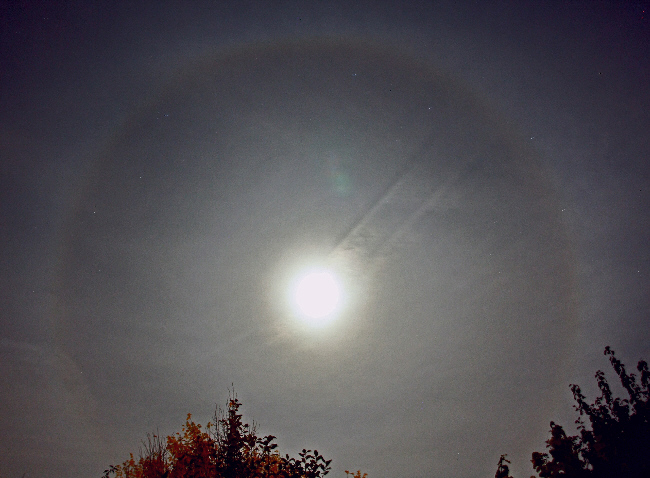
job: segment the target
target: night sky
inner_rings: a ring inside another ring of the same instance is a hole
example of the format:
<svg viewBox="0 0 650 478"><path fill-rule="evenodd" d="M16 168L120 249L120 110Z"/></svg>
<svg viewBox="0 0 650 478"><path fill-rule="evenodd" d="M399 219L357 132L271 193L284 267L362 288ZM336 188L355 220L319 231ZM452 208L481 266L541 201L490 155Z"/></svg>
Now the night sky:
<svg viewBox="0 0 650 478"><path fill-rule="evenodd" d="M609 344L629 368L650 355L650 9L646 2L302 2L298 1L46 2L0 0L0 472L3 477L93 477L136 452L147 432L178 432L188 412L204 425L234 386L248 421L255 420L261 434L275 434L283 454L314 447L333 462L330 477L361 468L370 478L493 477L500 454L508 453L515 476L531 476L530 452L543 450L551 419L574 430L570 383L579 383L589 399L596 398L595 371L610 368L601 351ZM334 272L342 292L339 308L328 323L312 325L290 304L290 288L301 272L318 265Z"/></svg>

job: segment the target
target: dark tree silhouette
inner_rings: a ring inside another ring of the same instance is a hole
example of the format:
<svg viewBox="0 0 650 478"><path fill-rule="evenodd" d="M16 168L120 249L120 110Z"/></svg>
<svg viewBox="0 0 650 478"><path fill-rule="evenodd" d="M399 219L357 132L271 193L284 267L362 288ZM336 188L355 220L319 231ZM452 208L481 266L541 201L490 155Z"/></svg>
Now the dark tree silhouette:
<svg viewBox="0 0 650 478"><path fill-rule="evenodd" d="M570 385L579 415L576 421L578 434L573 436L567 435L562 426L551 421L551 436L547 441L547 453L533 452L531 461L540 478L650 478L650 374L647 363L643 360L638 362L637 369L640 375L629 373L610 347L606 347L604 353L609 356L609 360L629 398L614 397L603 372L599 370L595 375L601 394L592 404L588 404L579 386L574 384ZM508 478L507 461L502 455L495 478Z"/></svg>
<svg viewBox="0 0 650 478"><path fill-rule="evenodd" d="M511 462L505 458L508 455L503 454L500 458L495 476L495 478L513 478L509 474L509 469L508 464Z"/></svg>
<svg viewBox="0 0 650 478"><path fill-rule="evenodd" d="M113 475L117 478L321 478L329 472L331 460L326 460L316 451L303 449L298 459L280 455L276 450L275 437L271 435L261 438L257 437L255 429L242 421L242 415L239 411L241 404L232 392L225 414L219 407L215 412L214 424L208 423L204 432L201 425L194 423L189 413L181 433L168 436L164 442L158 435L149 435L137 461L133 455L121 465L111 465L104 473L103 478L109 478Z"/></svg>

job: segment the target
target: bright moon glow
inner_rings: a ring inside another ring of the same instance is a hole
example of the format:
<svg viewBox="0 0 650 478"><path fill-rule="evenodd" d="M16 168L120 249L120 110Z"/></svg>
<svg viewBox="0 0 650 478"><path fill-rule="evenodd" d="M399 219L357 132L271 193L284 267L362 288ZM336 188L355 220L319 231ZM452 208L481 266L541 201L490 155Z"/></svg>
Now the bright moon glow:
<svg viewBox="0 0 650 478"><path fill-rule="evenodd" d="M320 270L307 273L298 280L293 291L293 300L299 312L307 319L318 322L331 317L337 309L340 303L341 297L341 290L338 282L335 277L331 272L324 270Z"/></svg>

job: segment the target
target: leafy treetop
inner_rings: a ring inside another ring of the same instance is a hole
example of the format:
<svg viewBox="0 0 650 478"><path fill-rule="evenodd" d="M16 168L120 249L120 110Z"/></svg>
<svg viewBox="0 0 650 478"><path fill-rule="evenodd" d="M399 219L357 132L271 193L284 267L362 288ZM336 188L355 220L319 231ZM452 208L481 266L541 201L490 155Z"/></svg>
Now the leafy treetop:
<svg viewBox="0 0 650 478"><path fill-rule="evenodd" d="M580 414L576 420L578 435L568 436L562 426L551 421L550 428L551 437L547 440L547 453L533 452L531 461L540 478L645 478L650 477L650 374L647 363L643 360L638 361L637 369L640 375L628 374L622 362L616 358L610 347L606 347L604 352L629 397L625 398L614 397L603 372L599 370L595 375L601 394L592 404L588 404L579 386L574 384L570 386L575 402L574 408ZM499 461L495 478L509 478L508 462L503 454Z"/></svg>
<svg viewBox="0 0 650 478"><path fill-rule="evenodd" d="M108 478L112 475L117 478L322 478L329 472L331 460L327 460L316 451L303 449L298 458L290 458L289 455L281 456L274 441L276 437L269 435L261 438L256 435L255 427L244 423L239 409L241 404L233 393L229 399L226 413L217 407L214 418L214 424L209 422L204 430L201 425L193 422L189 413L181 433L168 436L164 441L157 435L149 434L137 460L132 453L129 459L120 465L109 467L104 473L103 478Z"/></svg>

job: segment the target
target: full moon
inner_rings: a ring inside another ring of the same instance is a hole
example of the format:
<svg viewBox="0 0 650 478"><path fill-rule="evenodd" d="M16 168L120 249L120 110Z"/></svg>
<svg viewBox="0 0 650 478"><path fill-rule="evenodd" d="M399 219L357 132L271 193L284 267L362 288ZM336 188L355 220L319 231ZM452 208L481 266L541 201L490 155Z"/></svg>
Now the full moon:
<svg viewBox="0 0 650 478"><path fill-rule="evenodd" d="M331 318L339 307L341 300L341 287L336 277L331 271L325 270L316 270L305 273L299 277L294 286L292 294L294 304L299 314L304 318L314 324L319 324Z"/></svg>

